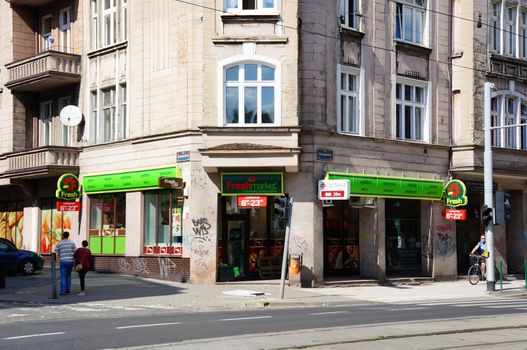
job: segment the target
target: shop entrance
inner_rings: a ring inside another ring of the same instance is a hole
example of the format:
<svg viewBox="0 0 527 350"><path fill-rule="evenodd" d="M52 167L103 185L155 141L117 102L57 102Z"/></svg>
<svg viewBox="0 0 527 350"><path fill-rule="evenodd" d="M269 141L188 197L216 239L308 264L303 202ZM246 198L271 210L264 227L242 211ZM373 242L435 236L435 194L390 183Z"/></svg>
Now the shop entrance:
<svg viewBox="0 0 527 350"><path fill-rule="evenodd" d="M256 207L238 207L237 196L221 197L222 209L221 219L222 229L218 242L218 281L272 279L280 277L285 231L285 222L272 212L274 197L266 197L267 206Z"/></svg>
<svg viewBox="0 0 527 350"><path fill-rule="evenodd" d="M469 193L470 202L468 206L459 209L467 209L467 219L462 221L456 221L457 261L458 271L456 272L460 275L466 275L470 264L469 254L473 248L480 239L480 235L485 232L485 227L481 225L480 212L480 204L483 203L483 193L477 192Z"/></svg>
<svg viewBox="0 0 527 350"><path fill-rule="evenodd" d="M330 207L325 207L323 211L324 225L324 273L325 277L337 277L358 276L360 264L359 239L359 209L350 207L350 201L333 201L334 205Z"/></svg>
<svg viewBox="0 0 527 350"><path fill-rule="evenodd" d="M386 254L386 271L388 275L421 275L422 271L420 215L420 201L416 200L386 199L385 204Z"/></svg>

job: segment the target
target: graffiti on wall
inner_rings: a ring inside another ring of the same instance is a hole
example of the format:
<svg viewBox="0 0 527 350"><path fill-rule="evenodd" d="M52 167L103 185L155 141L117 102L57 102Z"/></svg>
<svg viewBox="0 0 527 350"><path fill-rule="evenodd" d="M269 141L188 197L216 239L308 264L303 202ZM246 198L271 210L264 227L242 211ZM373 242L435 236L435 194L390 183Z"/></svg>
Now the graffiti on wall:
<svg viewBox="0 0 527 350"><path fill-rule="evenodd" d="M131 273L129 272L137 273L141 273L147 275L151 274L150 273L147 267L146 261L144 259L140 258L135 258L131 260L131 262L124 258L119 258L118 261L119 270L124 273Z"/></svg>
<svg viewBox="0 0 527 350"><path fill-rule="evenodd" d="M202 244L198 244L192 249L193 259L194 257L192 264L199 270L206 270L208 269L208 265L207 260L211 253L209 248Z"/></svg>
<svg viewBox="0 0 527 350"><path fill-rule="evenodd" d="M176 263L172 260L168 258L158 258L159 270L159 274L161 278L168 278L170 275L172 269L176 267Z"/></svg>
<svg viewBox="0 0 527 350"><path fill-rule="evenodd" d="M211 241L210 237L209 236L209 230L211 229L212 225L209 223L207 218L200 218L196 219L192 219L193 228L192 226L195 238L201 241Z"/></svg>
<svg viewBox="0 0 527 350"><path fill-rule="evenodd" d="M456 250L456 246L455 242L450 234L446 233L437 233L434 243L434 251L436 255L443 257L449 257L454 254Z"/></svg>

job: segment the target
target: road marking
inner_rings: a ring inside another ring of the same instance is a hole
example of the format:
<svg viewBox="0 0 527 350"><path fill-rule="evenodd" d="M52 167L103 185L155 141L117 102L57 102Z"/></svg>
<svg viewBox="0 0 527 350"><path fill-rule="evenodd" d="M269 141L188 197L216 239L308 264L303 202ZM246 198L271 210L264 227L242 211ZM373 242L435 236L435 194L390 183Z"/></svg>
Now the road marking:
<svg viewBox="0 0 527 350"><path fill-rule="evenodd" d="M403 311L420 310L427 309L427 307L415 307L411 308L403 308L391 309L388 311Z"/></svg>
<svg viewBox="0 0 527 350"><path fill-rule="evenodd" d="M516 308L523 307L527 306L527 304L514 304L512 305L502 305L484 306L481 307L485 308Z"/></svg>
<svg viewBox="0 0 527 350"><path fill-rule="evenodd" d="M117 327L115 328L119 330L135 328L152 327L161 326L178 325L182 323L180 322L172 322L168 323L164 323L148 324L135 325L127 326L123 326Z"/></svg>
<svg viewBox="0 0 527 350"><path fill-rule="evenodd" d="M317 315L321 315L338 314L342 314L349 313L349 311L334 311L330 312L326 312L312 313L308 314L312 316Z"/></svg>
<svg viewBox="0 0 527 350"><path fill-rule="evenodd" d="M521 299L499 299L497 300L476 300L454 301L433 302L425 303L418 303L418 305L429 306L440 306L444 305L455 306L453 305L459 306L468 305L472 306L482 304L494 303L509 302L525 302L525 300Z"/></svg>
<svg viewBox="0 0 527 350"><path fill-rule="evenodd" d="M258 316L256 317L249 317L237 318L221 319L217 321L231 321L248 320L263 319L272 318L272 316Z"/></svg>
<svg viewBox="0 0 527 350"><path fill-rule="evenodd" d="M66 333L64 332L56 332L52 333L47 333L35 334L19 336L2 338L5 340L13 340L26 338L37 337L49 336L56 335L61 335Z"/></svg>
<svg viewBox="0 0 527 350"><path fill-rule="evenodd" d="M29 316L29 314L11 314L6 317L22 317Z"/></svg>

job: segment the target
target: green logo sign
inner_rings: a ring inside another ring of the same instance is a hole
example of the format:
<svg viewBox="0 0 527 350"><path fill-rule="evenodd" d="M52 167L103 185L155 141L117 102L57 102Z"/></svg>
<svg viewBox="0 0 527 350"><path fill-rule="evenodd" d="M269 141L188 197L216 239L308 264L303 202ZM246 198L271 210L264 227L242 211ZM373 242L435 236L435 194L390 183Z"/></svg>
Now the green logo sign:
<svg viewBox="0 0 527 350"><path fill-rule="evenodd" d="M445 188L444 193L444 202L446 206L455 207L468 205L468 199L466 196L466 186L462 181L454 179L448 182Z"/></svg>
<svg viewBox="0 0 527 350"><path fill-rule="evenodd" d="M230 196L241 195L279 195L283 194L283 173L222 173L221 191L222 195Z"/></svg>
<svg viewBox="0 0 527 350"><path fill-rule="evenodd" d="M56 198L66 200L75 200L80 198L81 194L80 184L78 179L76 175L69 173L63 175L59 178L57 183Z"/></svg>

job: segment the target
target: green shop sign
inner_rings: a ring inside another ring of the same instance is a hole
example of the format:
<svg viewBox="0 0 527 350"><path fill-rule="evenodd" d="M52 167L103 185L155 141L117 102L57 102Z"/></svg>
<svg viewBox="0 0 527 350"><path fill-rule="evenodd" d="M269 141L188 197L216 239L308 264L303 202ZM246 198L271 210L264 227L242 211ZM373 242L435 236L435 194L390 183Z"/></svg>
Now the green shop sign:
<svg viewBox="0 0 527 350"><path fill-rule="evenodd" d="M66 200L75 200L81 198L81 192L80 183L76 175L69 173L63 175L58 179L57 183L56 198Z"/></svg>
<svg viewBox="0 0 527 350"><path fill-rule="evenodd" d="M395 198L414 199L437 200L441 200L443 193L443 181L439 180L427 179L381 176L343 173L327 172L325 180L350 180L350 196L369 197Z"/></svg>
<svg viewBox="0 0 527 350"><path fill-rule="evenodd" d="M221 194L225 196L249 195L262 195L275 196L283 194L283 173L277 173L221 173Z"/></svg>
<svg viewBox="0 0 527 350"><path fill-rule="evenodd" d="M83 188L86 193L90 194L110 192L120 192L144 190L155 189L159 189L159 178L164 177L177 178L181 178L181 169L175 166L159 168L107 174L87 175L82 178Z"/></svg>
<svg viewBox="0 0 527 350"><path fill-rule="evenodd" d="M455 207L464 206L468 204L467 192L465 184L462 181L454 179L454 180L449 181L445 187L444 192L444 202L446 206Z"/></svg>

